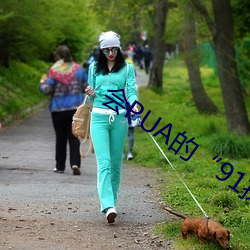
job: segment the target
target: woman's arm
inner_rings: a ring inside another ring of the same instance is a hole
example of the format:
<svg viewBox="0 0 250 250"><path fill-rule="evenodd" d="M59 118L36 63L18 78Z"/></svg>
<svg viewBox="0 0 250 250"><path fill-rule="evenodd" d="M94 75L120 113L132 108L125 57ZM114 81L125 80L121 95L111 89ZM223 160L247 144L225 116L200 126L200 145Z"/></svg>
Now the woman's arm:
<svg viewBox="0 0 250 250"><path fill-rule="evenodd" d="M94 81L94 66L95 62L94 62L89 66L88 75L88 85L85 91L86 93L93 102L95 95L94 84L95 86Z"/></svg>
<svg viewBox="0 0 250 250"><path fill-rule="evenodd" d="M127 81L126 85L127 89L127 97L130 104L131 105L135 102L133 101L138 101L136 86L135 70L133 65L129 63L128 64L127 71L128 69L127 76Z"/></svg>
<svg viewBox="0 0 250 250"><path fill-rule="evenodd" d="M56 82L54 79L43 76L41 80L39 85L39 89L42 93L46 95L50 95L52 94L54 89L54 84L55 86Z"/></svg>

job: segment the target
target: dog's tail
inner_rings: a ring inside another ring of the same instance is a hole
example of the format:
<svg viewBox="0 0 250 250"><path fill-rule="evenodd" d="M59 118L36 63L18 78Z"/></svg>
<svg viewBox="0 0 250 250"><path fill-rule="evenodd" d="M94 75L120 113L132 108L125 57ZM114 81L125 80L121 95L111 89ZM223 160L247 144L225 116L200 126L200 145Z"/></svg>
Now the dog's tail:
<svg viewBox="0 0 250 250"><path fill-rule="evenodd" d="M187 217L184 215L180 214L176 212L174 212L170 209L164 206L162 206L162 208L172 214L185 220Z"/></svg>

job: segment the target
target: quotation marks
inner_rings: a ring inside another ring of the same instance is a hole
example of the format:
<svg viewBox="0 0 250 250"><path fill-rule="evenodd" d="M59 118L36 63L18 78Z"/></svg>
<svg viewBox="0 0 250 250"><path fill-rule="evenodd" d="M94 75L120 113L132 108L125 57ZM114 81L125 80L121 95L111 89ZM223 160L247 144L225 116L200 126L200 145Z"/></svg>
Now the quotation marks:
<svg viewBox="0 0 250 250"><path fill-rule="evenodd" d="M219 158L216 162L218 163L222 158ZM212 159L214 160L219 156L216 156Z"/></svg>
<svg viewBox="0 0 250 250"><path fill-rule="evenodd" d="M233 173L233 169L234 171L233 165L229 163L223 163L221 166L221 171L225 176L224 178L220 178L220 177L216 175L216 177L218 180L223 181L227 180ZM245 175L245 173L239 172L236 173L240 175L240 176L236 183L235 182L234 186L228 185L229 189L230 188L237 193L239 193L239 190L238 192L237 187ZM241 197L240 194L238 197L241 199L245 198L247 194L250 190L250 186L248 188L244 188L242 189L246 191L244 193ZM217 160L216 160L217 158L219 156L216 156L212 159L217 161L217 163L221 161L222 158L220 158ZM227 166L227 169L226 171L225 169L226 165L230 167L230 169L229 171ZM250 200L250 196L249 198L246 198L246 200ZM250 183L250 180L249 181Z"/></svg>

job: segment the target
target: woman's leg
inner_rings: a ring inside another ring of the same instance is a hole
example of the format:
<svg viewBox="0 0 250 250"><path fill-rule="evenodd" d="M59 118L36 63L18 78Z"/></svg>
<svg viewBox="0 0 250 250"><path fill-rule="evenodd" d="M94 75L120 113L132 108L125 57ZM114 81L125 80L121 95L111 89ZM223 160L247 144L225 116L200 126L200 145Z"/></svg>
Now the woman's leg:
<svg viewBox="0 0 250 250"><path fill-rule="evenodd" d="M121 177L122 157L127 135L128 127L127 117L126 119L122 113L121 115L119 115L115 116L115 121L116 122L112 123L110 137L111 145L110 149L111 161L111 183L114 196L114 203L118 202L117 201Z"/></svg>
<svg viewBox="0 0 250 250"><path fill-rule="evenodd" d="M119 116L115 115L115 121L110 124L109 121L109 115L100 114L96 113L92 113L91 118L91 136L93 141L95 153L97 161L98 168L97 179L97 184L98 192L101 203L101 211L103 211L107 208L111 207L115 207L115 203L117 199L117 192L120 182L120 176L122 156L124 144L126 139L127 129L127 119L123 117L123 115Z"/></svg>
<svg viewBox="0 0 250 250"><path fill-rule="evenodd" d="M81 162L81 158L80 154L79 149L80 144L79 139L72 134L72 118L76 110L70 110L72 111L67 111L67 122L66 120L67 126L67 135L69 142L70 160L70 165L71 167L74 165L78 166L80 169Z"/></svg>
<svg viewBox="0 0 250 250"><path fill-rule="evenodd" d="M131 152L132 153L134 145L134 127L129 127L128 130L128 152Z"/></svg>
<svg viewBox="0 0 250 250"><path fill-rule="evenodd" d="M97 162L97 187L100 200L101 204L101 211L103 211L109 207L114 207L114 203L113 192L111 184L111 177L110 168L111 164L110 153L110 147L109 132L110 128L109 121L109 116L104 114L100 114L92 112L91 117L91 123L90 130L91 136L93 143L95 154Z"/></svg>
<svg viewBox="0 0 250 250"><path fill-rule="evenodd" d="M67 125L65 121L65 117L64 112L53 112L51 113L52 117L52 120L55 132L56 138L56 144L55 148L56 148L55 156L56 162L56 166L57 170L64 171L65 169L66 156L67 144Z"/></svg>

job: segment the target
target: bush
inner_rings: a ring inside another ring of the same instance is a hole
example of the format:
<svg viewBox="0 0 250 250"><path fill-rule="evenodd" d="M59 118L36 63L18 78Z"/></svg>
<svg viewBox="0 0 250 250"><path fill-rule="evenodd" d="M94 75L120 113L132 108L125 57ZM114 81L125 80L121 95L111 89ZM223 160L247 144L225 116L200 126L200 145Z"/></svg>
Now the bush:
<svg viewBox="0 0 250 250"><path fill-rule="evenodd" d="M246 137L243 137L231 134L227 134L229 135L217 135L215 139L213 136L211 143L210 144L210 149L212 153L221 156L231 158L231 159L248 158L250 157L249 153L250 151L250 139Z"/></svg>

